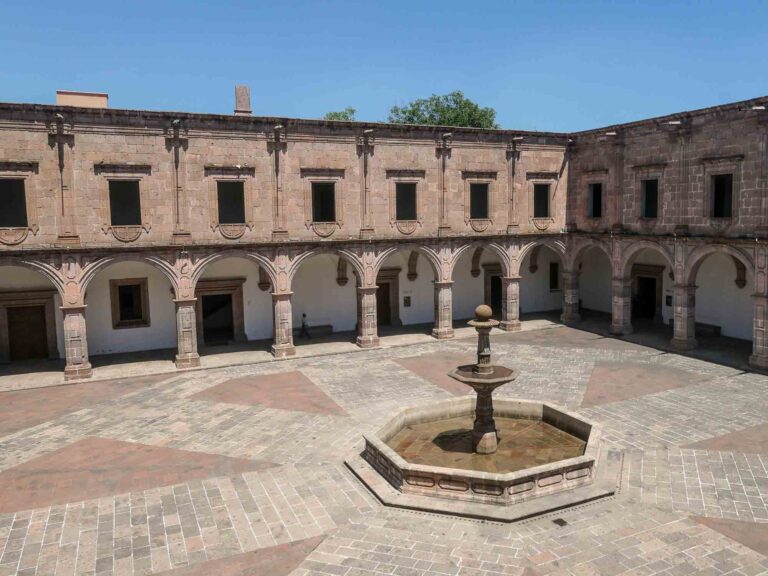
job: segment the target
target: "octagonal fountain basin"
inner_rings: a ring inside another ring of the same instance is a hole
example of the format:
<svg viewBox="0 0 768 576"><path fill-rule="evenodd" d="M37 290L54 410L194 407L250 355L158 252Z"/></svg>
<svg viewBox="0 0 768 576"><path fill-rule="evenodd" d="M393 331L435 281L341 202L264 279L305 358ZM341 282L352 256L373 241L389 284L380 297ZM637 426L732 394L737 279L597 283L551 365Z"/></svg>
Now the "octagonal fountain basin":
<svg viewBox="0 0 768 576"><path fill-rule="evenodd" d="M472 450L472 429L475 412L475 398L466 397L402 410L375 434L366 436L362 458L400 493L506 506L588 485L594 481L599 454L600 427L576 415L543 402L499 399L494 400L494 417L498 434L498 449L492 454L477 454Z"/></svg>

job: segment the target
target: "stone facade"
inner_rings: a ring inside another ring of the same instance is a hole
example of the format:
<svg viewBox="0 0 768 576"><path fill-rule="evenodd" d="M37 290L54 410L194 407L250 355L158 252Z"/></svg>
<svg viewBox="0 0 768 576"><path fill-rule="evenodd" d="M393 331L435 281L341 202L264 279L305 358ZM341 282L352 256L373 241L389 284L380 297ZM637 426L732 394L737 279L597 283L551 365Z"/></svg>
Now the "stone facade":
<svg viewBox="0 0 768 576"><path fill-rule="evenodd" d="M169 281L176 308L179 368L198 364L195 287L209 264L234 255L255 263L274 300L274 355L293 354L292 280L304 260L329 251L349 263L357 283L358 345L377 346L376 293L378 275L387 257L402 249L424 256L434 272L435 338L451 338L453 269L461 256L481 246L497 257L501 270L501 328L519 330L520 265L543 245L560 255L564 322L578 322L581 258L588 248L598 248L611 262L613 332L631 331L631 268L641 251L660 254L674 275L674 344L684 349L695 345L695 282L699 265L712 253L726 253L754 279L754 366L768 369L766 332L768 288L768 113L761 99L576 134L564 134L395 125L137 111L0 103L0 178L24 179L28 222L26 227L0 228L0 266L24 266L45 275L60 296L68 378L88 377L90 370L84 313L89 283L100 270L122 261L141 261L156 267ZM141 224L125 226L110 222L109 180L139 181ZM243 182L244 223L220 223L216 191L217 181ZM713 174L732 174L732 214L727 218L711 216ZM312 182L335 184L334 221L312 221ZM416 219L398 221L394 202L397 182L416 184ZM641 218L641 180L659 179L658 217ZM488 185L488 217L471 218L470 203L472 184ZM600 217L588 217L589 184L602 185ZM548 185L548 215L534 214L536 184Z"/></svg>

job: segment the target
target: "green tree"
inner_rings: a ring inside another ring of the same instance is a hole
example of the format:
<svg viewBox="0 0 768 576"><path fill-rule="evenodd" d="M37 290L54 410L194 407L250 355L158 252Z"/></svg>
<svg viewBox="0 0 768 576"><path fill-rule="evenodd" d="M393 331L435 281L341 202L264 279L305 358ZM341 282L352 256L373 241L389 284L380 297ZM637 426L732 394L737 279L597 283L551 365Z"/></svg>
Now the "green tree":
<svg viewBox="0 0 768 576"><path fill-rule="evenodd" d="M445 95L433 95L428 98L415 100L404 106L392 106L388 120L392 123L437 125L463 127L492 128L499 128L495 121L496 111L489 107L482 107L465 97L461 91L455 91Z"/></svg>
<svg viewBox="0 0 768 576"><path fill-rule="evenodd" d="M347 121L356 121L356 109L352 107L347 107L341 111L332 111L325 114L323 118L324 120Z"/></svg>

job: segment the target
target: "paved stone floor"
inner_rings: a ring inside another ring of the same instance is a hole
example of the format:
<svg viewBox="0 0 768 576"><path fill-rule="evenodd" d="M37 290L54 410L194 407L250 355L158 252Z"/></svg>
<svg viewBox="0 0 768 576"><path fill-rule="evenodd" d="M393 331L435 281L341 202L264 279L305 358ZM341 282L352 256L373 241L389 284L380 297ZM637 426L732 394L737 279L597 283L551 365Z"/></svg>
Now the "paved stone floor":
<svg viewBox="0 0 768 576"><path fill-rule="evenodd" d="M0 575L122 574L211 575L454 575L723 574L746 575L768 574L768 377L588 332L552 327L494 336L496 360L520 369L519 379L497 391L500 396L549 400L601 423L608 443L625 452L623 483L617 497L510 525L383 508L343 465L344 456L360 445L360 433L375 430L398 408L450 398L464 392L446 383L445 367L472 358L475 340L438 341L416 338L402 346L268 362L73 385L0 392Z"/></svg>

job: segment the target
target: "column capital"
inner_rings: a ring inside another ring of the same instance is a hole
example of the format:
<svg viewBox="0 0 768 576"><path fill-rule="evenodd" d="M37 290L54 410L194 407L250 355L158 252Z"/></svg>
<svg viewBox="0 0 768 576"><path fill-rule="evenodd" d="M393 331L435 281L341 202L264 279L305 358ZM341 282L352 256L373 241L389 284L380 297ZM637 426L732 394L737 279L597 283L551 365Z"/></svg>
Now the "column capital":
<svg viewBox="0 0 768 576"><path fill-rule="evenodd" d="M173 299L173 302L178 306L190 305L194 305L197 301L197 298L181 298L177 299Z"/></svg>
<svg viewBox="0 0 768 576"><path fill-rule="evenodd" d="M288 299L292 296L293 292L291 291L287 291L285 292L274 292L271 294L274 300L284 300Z"/></svg>
<svg viewBox="0 0 768 576"><path fill-rule="evenodd" d="M88 306L84 304L79 305L64 305L60 306L60 310L65 314L74 314L83 313Z"/></svg>
<svg viewBox="0 0 768 576"><path fill-rule="evenodd" d="M434 280L433 282L435 286L440 287L451 287L454 283L454 281L442 281Z"/></svg>
<svg viewBox="0 0 768 576"><path fill-rule="evenodd" d="M507 276L502 276L501 279L502 281L515 282L519 282L523 276L519 275L509 275Z"/></svg>

